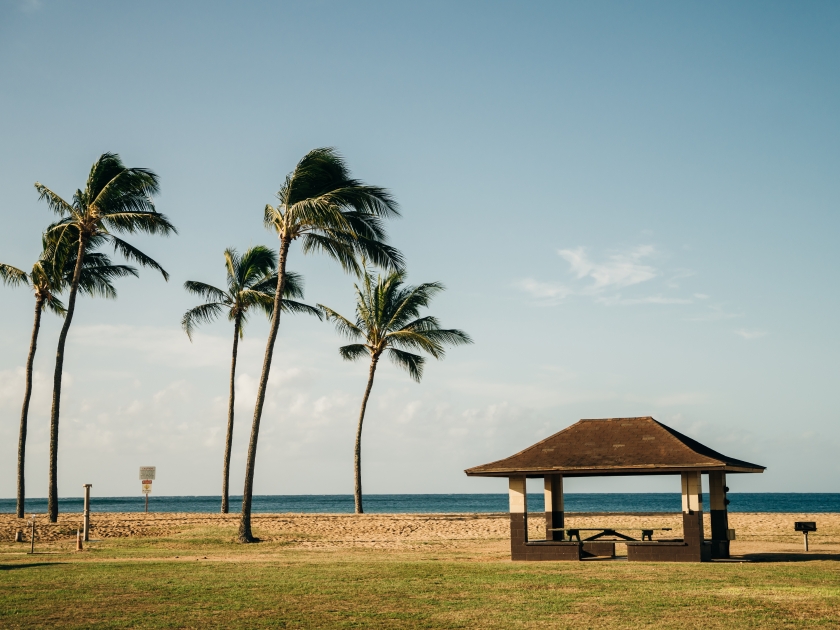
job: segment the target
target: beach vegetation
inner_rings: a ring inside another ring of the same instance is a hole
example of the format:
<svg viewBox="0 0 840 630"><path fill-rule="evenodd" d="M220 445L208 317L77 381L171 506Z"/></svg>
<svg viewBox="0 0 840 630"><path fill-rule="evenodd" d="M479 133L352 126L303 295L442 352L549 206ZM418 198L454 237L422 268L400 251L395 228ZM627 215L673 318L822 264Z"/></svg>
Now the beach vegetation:
<svg viewBox="0 0 840 630"><path fill-rule="evenodd" d="M399 251L387 244L383 218L398 216L398 205L386 189L366 184L352 177L344 160L333 148L318 148L306 154L287 177L277 194L277 205L265 205L263 224L277 234L279 241L277 272L277 287L261 374L259 380L247 456L242 508L238 538L240 542L247 543L256 541L251 530L251 508L258 438L274 348L279 329L282 299L288 274L286 269L290 246L299 240L303 253L323 253L339 263L345 271L361 273L358 256L364 256L378 266L390 269L402 268L402 257Z"/></svg>
<svg viewBox="0 0 840 630"><path fill-rule="evenodd" d="M29 273L5 263L0 263L0 279L5 284L13 286L27 286L32 290L35 300L34 319L25 369L24 395L20 420L17 471L17 496L16 513L19 518L23 518L25 509L25 457L29 409L32 391L33 368L43 311L47 309L57 315L64 316L67 310L58 295L65 290L72 280L75 269L77 252L72 246L66 251L44 243L43 251ZM100 252L88 251L83 262L79 283L79 294L116 299L117 292L111 281L116 278L132 275L137 276L137 269L126 265L113 265L108 256Z"/></svg>
<svg viewBox="0 0 840 630"><path fill-rule="evenodd" d="M225 313L233 323L233 339L229 387L228 416L223 466L221 513L229 513L229 476L234 422L235 380L239 338L244 336L245 325L252 309L260 311L270 318L273 311L278 277L275 271L277 260L277 253L265 246L253 246L240 255L234 248L225 249L224 256L228 287L224 290L202 282L188 280L184 284L184 289L206 301L188 311L182 317L182 327L190 339L197 326L214 320ZM287 271L280 308L285 312L297 312L322 317L320 309L298 302L293 298L304 298L303 278L295 272Z"/></svg>
<svg viewBox="0 0 840 630"><path fill-rule="evenodd" d="M92 165L84 188L76 191L71 201L67 201L45 185L36 182L35 186L40 198L60 218L45 231L45 238L49 248L60 254L75 249L75 265L69 284L64 320L59 336L53 382L53 395L50 419L50 454L48 492L48 516L53 523L58 517L58 442L62 378L66 341L75 311L76 299L82 280L82 272L89 249L109 244L127 260L158 271L168 280L168 273L153 259L126 241L116 236L116 233L143 233L166 236L177 232L167 217L156 210L152 198L159 193L159 179L155 173L145 168L126 168L117 154L105 153Z"/></svg>
<svg viewBox="0 0 840 630"><path fill-rule="evenodd" d="M405 285L406 271L396 271L376 277L365 267L360 284L354 285L356 294L356 314L354 322L323 304L319 306L341 335L358 342L340 347L339 354L345 360L352 361L365 357L370 360L366 388L363 395L357 424L354 453L354 487L355 513L363 513L361 466L361 444L363 423L379 360L385 354L398 367L407 371L410 377L419 383L422 378L425 358L415 352L424 352L436 359L442 359L445 354L445 347L472 343L471 337L461 330L441 328L438 318L429 315L421 316L420 310L428 307L433 297L445 288L440 282L425 283L415 286Z"/></svg>

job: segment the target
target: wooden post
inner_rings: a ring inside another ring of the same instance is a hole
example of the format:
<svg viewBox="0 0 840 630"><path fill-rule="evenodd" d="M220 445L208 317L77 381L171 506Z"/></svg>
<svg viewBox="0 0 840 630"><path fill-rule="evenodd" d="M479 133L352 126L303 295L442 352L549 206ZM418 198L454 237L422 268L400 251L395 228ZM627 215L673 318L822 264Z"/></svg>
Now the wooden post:
<svg viewBox="0 0 840 630"><path fill-rule="evenodd" d="M552 529L564 527L564 510L563 479L562 475L557 474L553 475L545 475L544 481L545 520L546 524L546 540L564 540L564 531L551 531Z"/></svg>
<svg viewBox="0 0 840 630"><path fill-rule="evenodd" d="M148 513L148 494L146 494L145 497L145 513Z"/></svg>
<svg viewBox="0 0 840 630"><path fill-rule="evenodd" d="M30 554L34 554L35 529L35 515L33 514L31 518L31 545Z"/></svg>
<svg viewBox="0 0 840 630"><path fill-rule="evenodd" d="M712 558L730 558L730 550L728 518L726 477L725 472L719 471L708 472L709 482L709 500L711 528Z"/></svg>
<svg viewBox="0 0 840 630"><path fill-rule="evenodd" d="M807 553L809 550L808 531L807 530L803 532L804 534L804 549Z"/></svg>
<svg viewBox="0 0 840 630"><path fill-rule="evenodd" d="M93 484L84 484L84 511L83 534L83 538L84 542L89 542L90 517L90 489Z"/></svg>

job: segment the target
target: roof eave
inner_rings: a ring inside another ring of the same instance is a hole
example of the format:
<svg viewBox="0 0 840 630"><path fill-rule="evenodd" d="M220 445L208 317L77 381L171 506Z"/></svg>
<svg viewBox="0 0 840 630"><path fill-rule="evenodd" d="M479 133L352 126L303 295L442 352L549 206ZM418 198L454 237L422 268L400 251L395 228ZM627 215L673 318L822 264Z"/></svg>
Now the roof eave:
<svg viewBox="0 0 840 630"><path fill-rule="evenodd" d="M598 469L587 467L556 468L552 467L541 468L537 467L524 469L502 467L479 470L472 468L464 471L467 476L484 477L537 476L548 474L561 474L565 476L597 476L630 475L677 474L684 472L699 471L715 471L735 473L763 473L766 468L758 465L753 467L738 465L700 463L695 465L665 466L648 465L642 466L627 466L603 468Z"/></svg>

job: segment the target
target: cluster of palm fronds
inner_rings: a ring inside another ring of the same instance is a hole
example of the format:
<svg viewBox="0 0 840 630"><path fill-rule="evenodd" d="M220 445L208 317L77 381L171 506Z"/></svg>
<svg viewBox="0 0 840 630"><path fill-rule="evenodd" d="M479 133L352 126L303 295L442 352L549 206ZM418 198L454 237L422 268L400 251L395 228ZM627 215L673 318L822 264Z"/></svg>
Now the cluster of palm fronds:
<svg viewBox="0 0 840 630"><path fill-rule="evenodd" d="M334 321L339 332L358 342L339 348L343 359L370 358L369 376L357 425L354 468L356 512L362 512L361 473L361 443L362 425L378 362L384 352L418 382L422 376L424 361L418 350L441 359L445 346L471 342L463 331L441 328L436 318L419 314L443 287L439 282L407 287L402 253L388 244L382 220L399 214L396 202L385 188L367 185L351 177L344 160L331 148L310 151L287 177L277 196L278 204L265 206L264 223L279 236L279 252L258 245L240 255L233 247L224 251L227 289L195 281L185 282L185 289L205 300L183 316L182 326L190 339L197 326L225 314L234 323L227 433L223 466L222 511L228 512L228 484L234 414L235 378L238 343L252 308L263 313L271 319L264 360L258 387L247 458L239 541L253 542L250 521L252 495L259 428L281 313L307 313ZM64 349L79 293L115 298L114 278L137 274L135 267L114 264L99 248L108 243L128 261L157 270L168 280L168 274L157 262L114 234L142 232L165 235L177 232L167 218L156 210L152 199L159 191L158 177L148 169L126 168L116 154L104 154L92 167L84 190L77 190L70 203L38 182L35 189L60 218L43 233L43 252L30 273L0 263L0 277L6 284L31 286L36 299L35 320L26 368L26 384L21 420L18 466L18 516L24 516L23 467L33 364L42 310L46 307L64 317L57 350L50 427L49 517L54 522L58 515L57 474L58 434ZM290 245L300 239L303 253L322 252L359 277L355 322L324 306L310 306L296 300L303 298L303 279L286 268ZM385 275L374 275L369 263L384 270ZM67 306L56 296L67 291Z"/></svg>

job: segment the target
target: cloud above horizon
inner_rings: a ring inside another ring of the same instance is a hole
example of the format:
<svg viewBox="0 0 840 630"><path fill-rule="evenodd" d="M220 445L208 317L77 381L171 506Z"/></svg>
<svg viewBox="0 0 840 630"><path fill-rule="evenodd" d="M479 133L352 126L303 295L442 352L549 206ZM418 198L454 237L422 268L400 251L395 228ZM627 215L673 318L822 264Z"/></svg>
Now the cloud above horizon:
<svg viewBox="0 0 840 630"><path fill-rule="evenodd" d="M749 341L755 339L765 336L768 334L766 331L756 330L740 329L733 332L740 336L744 339Z"/></svg>
<svg viewBox="0 0 840 630"><path fill-rule="evenodd" d="M554 304L572 295L590 296L597 302L607 305L628 304L683 304L692 303L693 299L669 297L659 294L650 296L626 298L616 291L646 283L664 274L650 263L659 253L653 245L639 245L628 250L612 253L603 260L597 261L590 256L586 248L581 246L574 249L558 249L557 254L569 264L569 273L574 277L571 284L543 281L527 277L517 283L518 288L543 304ZM668 288L678 288L675 279L692 275L689 270L678 270L667 284Z"/></svg>

